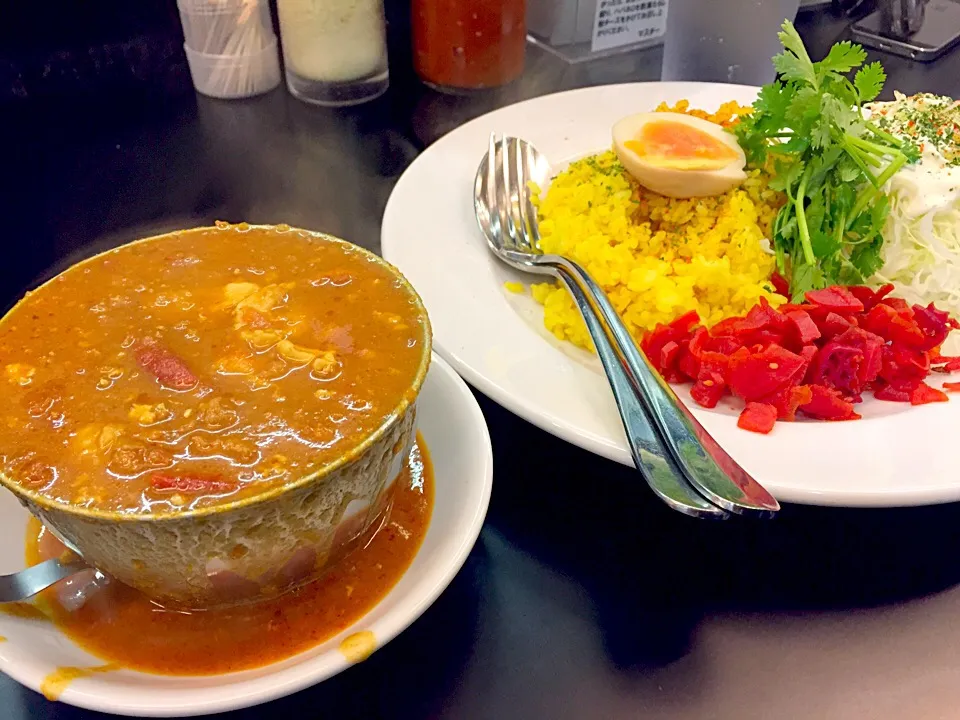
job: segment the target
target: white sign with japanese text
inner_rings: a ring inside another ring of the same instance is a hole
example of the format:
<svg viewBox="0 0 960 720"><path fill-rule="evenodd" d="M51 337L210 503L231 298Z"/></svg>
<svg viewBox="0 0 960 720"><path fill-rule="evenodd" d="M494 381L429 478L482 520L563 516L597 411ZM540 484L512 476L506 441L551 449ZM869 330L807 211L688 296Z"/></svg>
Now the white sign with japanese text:
<svg viewBox="0 0 960 720"><path fill-rule="evenodd" d="M597 0L597 6L591 45L591 51L596 52L606 50L660 37L665 34L668 0Z"/></svg>

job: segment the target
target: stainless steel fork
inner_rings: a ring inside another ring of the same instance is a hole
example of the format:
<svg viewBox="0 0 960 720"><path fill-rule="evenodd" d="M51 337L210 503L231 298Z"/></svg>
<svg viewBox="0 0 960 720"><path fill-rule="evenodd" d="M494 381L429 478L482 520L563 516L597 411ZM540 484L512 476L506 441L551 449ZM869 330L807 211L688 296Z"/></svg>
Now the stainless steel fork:
<svg viewBox="0 0 960 720"><path fill-rule="evenodd" d="M566 258L541 253L536 210L532 202L531 182L543 188L552 173L547 159L523 139L491 136L488 151L478 170L475 183L475 209L479 225L493 254L509 265L526 272L554 275L566 285L583 316L613 391L635 464L653 491L673 509L698 517L724 518L729 512L770 516L779 509L778 502L716 443L644 357L601 288L582 267Z"/></svg>

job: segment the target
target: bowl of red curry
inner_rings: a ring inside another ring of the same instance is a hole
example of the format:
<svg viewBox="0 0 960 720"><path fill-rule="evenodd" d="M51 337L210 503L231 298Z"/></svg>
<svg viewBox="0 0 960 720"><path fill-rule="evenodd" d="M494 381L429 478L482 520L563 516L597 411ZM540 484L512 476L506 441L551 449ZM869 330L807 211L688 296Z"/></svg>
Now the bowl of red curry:
<svg viewBox="0 0 960 720"><path fill-rule="evenodd" d="M81 261L28 294L0 320L0 367L6 403L0 430L0 482L52 531L71 543L96 567L163 604L202 608L274 596L317 577L376 531L389 510L394 482L415 442L416 401L430 363L431 333L428 316L416 292L395 268L366 250L330 236L289 227L218 224L139 240Z"/></svg>

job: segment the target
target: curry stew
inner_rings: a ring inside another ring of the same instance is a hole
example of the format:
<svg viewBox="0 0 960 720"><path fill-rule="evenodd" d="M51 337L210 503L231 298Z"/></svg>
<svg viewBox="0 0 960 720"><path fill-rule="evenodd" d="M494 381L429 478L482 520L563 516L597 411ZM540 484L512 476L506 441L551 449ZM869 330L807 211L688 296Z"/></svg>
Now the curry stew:
<svg viewBox="0 0 960 720"><path fill-rule="evenodd" d="M373 538L315 582L263 602L200 612L164 610L137 591L116 582L80 590L62 585L45 590L35 605L0 605L0 611L31 613L29 617L51 620L72 640L91 653L120 667L168 675L209 675L250 669L279 661L320 644L357 622L388 593L411 564L426 534L433 505L434 476L426 446L419 438L394 486L390 518ZM34 519L27 530L27 566L61 555L65 548ZM374 649L375 640L367 630L349 636L340 649L353 662ZM348 640L370 637L359 656ZM79 596L86 600L77 608Z"/></svg>
<svg viewBox="0 0 960 720"><path fill-rule="evenodd" d="M157 237L124 246L77 264L25 297L0 323L0 381L5 386L0 435L0 471L11 481L53 503L112 513L168 516L253 497L318 472L361 451L363 443L414 397L429 359L429 325L411 288L379 259L347 243L296 230L224 225Z"/></svg>

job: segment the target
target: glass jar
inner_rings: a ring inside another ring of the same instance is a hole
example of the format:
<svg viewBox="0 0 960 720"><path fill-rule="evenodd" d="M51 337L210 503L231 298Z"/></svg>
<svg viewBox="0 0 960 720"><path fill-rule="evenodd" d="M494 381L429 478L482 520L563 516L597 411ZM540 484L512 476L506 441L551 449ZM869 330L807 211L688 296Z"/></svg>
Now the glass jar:
<svg viewBox="0 0 960 720"><path fill-rule="evenodd" d="M415 68L421 79L434 89L451 92L460 92L500 86L517 78L524 70L526 31L525 20L526 0L412 0L412 24Z"/></svg>
<svg viewBox="0 0 960 720"><path fill-rule="evenodd" d="M288 88L295 97L310 103L335 106L357 104L377 97L387 89L389 84L383 0L278 0L278 12Z"/></svg>

